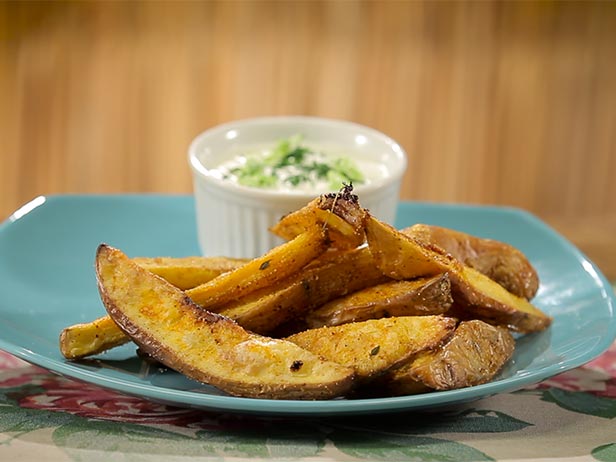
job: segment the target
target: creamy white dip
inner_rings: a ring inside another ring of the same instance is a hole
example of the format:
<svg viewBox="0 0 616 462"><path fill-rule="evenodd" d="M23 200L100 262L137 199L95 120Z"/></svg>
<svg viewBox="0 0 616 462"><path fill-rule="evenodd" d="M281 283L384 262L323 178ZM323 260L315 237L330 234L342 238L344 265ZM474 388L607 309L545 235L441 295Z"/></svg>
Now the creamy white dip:
<svg viewBox="0 0 616 462"><path fill-rule="evenodd" d="M341 149L304 144L300 135L279 141L275 146L249 146L214 168L218 177L244 186L285 191L321 193L340 189L344 184L352 184L356 186L368 185L390 175L385 165L364 159L356 153L343 153Z"/></svg>

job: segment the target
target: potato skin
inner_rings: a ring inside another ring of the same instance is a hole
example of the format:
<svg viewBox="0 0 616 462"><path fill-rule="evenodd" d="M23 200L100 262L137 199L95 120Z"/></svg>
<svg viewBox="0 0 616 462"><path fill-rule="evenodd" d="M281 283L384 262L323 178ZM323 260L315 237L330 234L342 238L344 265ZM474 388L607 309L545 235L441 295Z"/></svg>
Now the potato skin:
<svg viewBox="0 0 616 462"><path fill-rule="evenodd" d="M453 301L456 310L451 316L461 316L465 318L478 318L497 325L501 325L522 333L528 333L546 329L551 323L551 318L529 302L526 298L516 296L484 274L466 265L446 252L441 247L416 239L370 217L367 223L367 232L368 242L378 267L387 275L395 279L405 279L447 272L451 280Z"/></svg>
<svg viewBox="0 0 616 462"><path fill-rule="evenodd" d="M306 317L306 323L311 328L340 325L351 322L357 322L385 317L427 315L436 315L445 313L452 306L451 287L448 274L445 273L431 278L419 278L414 280L390 281L368 287L327 303L321 307L310 312Z"/></svg>
<svg viewBox="0 0 616 462"><path fill-rule="evenodd" d="M292 343L251 334L230 319L203 309L178 289L132 262L121 251L102 244L97 251L96 270L100 295L111 318L145 352L163 364L195 380L212 385L231 394L244 397L282 399L329 399L346 393L353 386L354 376L351 369L321 359Z"/></svg>
<svg viewBox="0 0 616 462"><path fill-rule="evenodd" d="M513 294L530 300L535 296L539 286L539 277L534 267L522 252L509 244L495 240L477 237L466 233L455 230L432 225L416 224L402 230L403 233L414 238L420 242L440 247L446 252L466 265L475 269L497 282Z"/></svg>
<svg viewBox="0 0 616 462"><path fill-rule="evenodd" d="M426 351L419 354L410 362L393 372L385 379L388 391L396 395L413 393L425 387L434 390L449 390L478 385L492 380L512 356L515 346L515 341L509 331L504 328L493 326L478 320L461 322L447 343L432 351Z"/></svg>

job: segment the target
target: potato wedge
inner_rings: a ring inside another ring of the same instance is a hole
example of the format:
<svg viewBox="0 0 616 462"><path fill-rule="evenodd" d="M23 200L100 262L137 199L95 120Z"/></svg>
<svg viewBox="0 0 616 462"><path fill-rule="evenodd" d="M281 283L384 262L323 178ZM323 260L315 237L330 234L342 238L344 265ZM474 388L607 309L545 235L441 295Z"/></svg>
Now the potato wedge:
<svg viewBox="0 0 616 462"><path fill-rule="evenodd" d="M282 280L294 273L323 253L328 248L328 236L325 228L313 225L293 239L274 248L262 256L249 261L237 269L223 274L208 282L186 291L187 295L196 303L212 311L219 311L226 303Z"/></svg>
<svg viewBox="0 0 616 462"><path fill-rule="evenodd" d="M495 325L504 326L514 331L522 333L529 333L544 330L551 324L552 319L524 298L512 294L499 284L473 268L463 266L458 270L449 273L452 285L452 293L455 309L453 313L460 318L477 318Z"/></svg>
<svg viewBox="0 0 616 462"><path fill-rule="evenodd" d="M423 243L440 247L446 252L466 265L479 271L500 284L513 294L530 300L535 296L539 286L538 274L530 262L523 253L516 248L506 243L491 239L481 238L459 231L432 225L416 224L400 231L405 234Z"/></svg>
<svg viewBox="0 0 616 462"><path fill-rule="evenodd" d="M269 287L243 298L221 310L222 314L235 320L246 329L262 334L270 334L279 326L333 299L366 287L383 282L387 279L375 265L369 249L365 247L348 251L328 252L316 261L296 274L274 286Z"/></svg>
<svg viewBox="0 0 616 462"><path fill-rule="evenodd" d="M133 262L161 277L180 289L190 288L206 282L224 273L237 268L245 263L245 260L220 257L184 257L180 258L162 257L134 257ZM60 335L60 352L68 359L77 359L97 354L129 342L130 338L122 332L108 315L95 320L70 326L64 329Z"/></svg>
<svg viewBox="0 0 616 462"><path fill-rule="evenodd" d="M454 258L439 254L427 248L415 239L400 232L393 227L371 216L366 219L366 233L369 247L373 255L376 264L384 274L394 279L402 279L407 280L420 277L435 276L449 271Z"/></svg>
<svg viewBox="0 0 616 462"><path fill-rule="evenodd" d="M412 361L383 377L381 383L386 383L389 394L400 395L411 394L421 390L423 386L433 390L448 390L478 385L492 380L512 356L515 345L515 341L507 329L493 326L478 320L461 322L448 342L435 350L421 352Z"/></svg>
<svg viewBox="0 0 616 462"><path fill-rule="evenodd" d="M196 304L180 290L134 263L119 250L102 244L97 250L96 263L97 281L102 300L110 316L132 339L142 350L163 364L197 381L210 384L233 395L258 398L287 399L325 399L339 396L347 392L353 384L353 370L336 363L324 360L290 342L251 334L230 319L207 311Z"/></svg>
<svg viewBox="0 0 616 462"><path fill-rule="evenodd" d="M236 258L218 257L209 257L192 256L188 257L136 257L132 259L135 263L161 277L180 289L185 290L190 289L207 282L224 273L235 270L246 263L249 260Z"/></svg>
<svg viewBox="0 0 616 462"><path fill-rule="evenodd" d="M327 303L317 309L310 312L306 317L306 323L311 328L340 325L350 322L356 322L387 317L400 316L433 315L445 313L452 305L451 289L448 275L445 273L431 278L422 278L411 280L391 281L368 287Z"/></svg>
<svg viewBox="0 0 616 462"><path fill-rule="evenodd" d="M366 216L366 212L359 204L358 197L352 194L352 187L346 186L341 192L322 195L312 201L302 208L283 217L277 224L270 228L271 232L286 240L292 239L310 227L316 225L324 226L328 228L332 248L341 249L352 249L357 247L365 241L364 223Z"/></svg>
<svg viewBox="0 0 616 462"><path fill-rule="evenodd" d="M451 281L454 304L461 309L452 315L459 316L475 317L497 325L502 325L522 333L528 333L543 330L551 324L551 318L525 299L512 294L499 284L476 270L465 265L436 246L415 240L390 226L380 222L373 217L369 217L367 227L368 243L377 265L387 276L396 279L406 279L438 273L447 272Z"/></svg>
<svg viewBox="0 0 616 462"><path fill-rule="evenodd" d="M324 358L354 369L358 380L367 380L403 363L413 355L423 350L436 347L445 341L455 330L456 320L441 316L408 316L376 319L337 326L312 329L289 336L288 340Z"/></svg>
<svg viewBox="0 0 616 462"><path fill-rule="evenodd" d="M98 354L110 349L125 344L131 340L115 323L109 316L105 316L87 323L81 323L64 328L60 335L60 350L63 356L68 359L77 359Z"/></svg>

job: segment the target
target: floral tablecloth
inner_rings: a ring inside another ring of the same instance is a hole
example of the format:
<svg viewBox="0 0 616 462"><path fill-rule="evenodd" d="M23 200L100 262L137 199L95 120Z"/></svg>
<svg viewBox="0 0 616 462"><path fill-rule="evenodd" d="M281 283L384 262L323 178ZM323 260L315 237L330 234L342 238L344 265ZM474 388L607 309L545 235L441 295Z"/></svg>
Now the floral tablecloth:
<svg viewBox="0 0 616 462"><path fill-rule="evenodd" d="M4 352L0 352L0 461L225 461L231 460L370 461L475 461L488 460L525 461L536 460L579 461L583 460L616 461L616 343L605 354L582 367L562 374L530 388L492 397L439 412L405 413L380 416L321 419L259 418L175 408L120 394L58 376L24 362Z"/></svg>

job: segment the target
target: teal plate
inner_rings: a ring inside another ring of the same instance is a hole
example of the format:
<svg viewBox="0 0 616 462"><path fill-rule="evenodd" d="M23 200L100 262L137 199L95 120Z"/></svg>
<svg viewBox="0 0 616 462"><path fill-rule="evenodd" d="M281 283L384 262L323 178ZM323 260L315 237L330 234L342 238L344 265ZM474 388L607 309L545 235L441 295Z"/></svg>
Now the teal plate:
<svg viewBox="0 0 616 462"><path fill-rule="evenodd" d="M94 319L105 313L97 292L93 264L95 248L102 242L118 247L131 256L185 256L198 254L193 199L186 196L130 195L99 196L61 196L39 197L17 211L0 226L0 348L24 360L65 376L147 399L185 407L252 414L303 415L344 415L415 410L448 406L522 388L590 361L607 349L616 336L615 297L610 284L595 266L571 244L534 216L518 209L415 203L401 203L396 226L403 227L418 222L436 224L507 242L521 249L536 267L542 283L534 303L554 318L553 325L547 331L519 338L514 358L495 381L476 387L411 396L373 399L340 399L328 401L264 400L232 397L171 371L152 366L136 357L134 346L126 345L87 361L71 362L64 359L58 350L58 335L65 326Z"/></svg>

